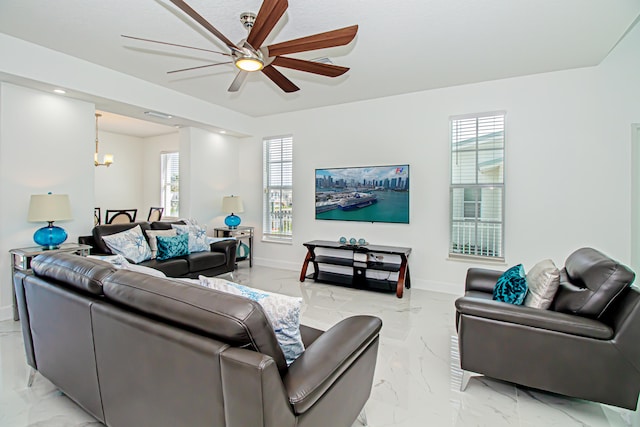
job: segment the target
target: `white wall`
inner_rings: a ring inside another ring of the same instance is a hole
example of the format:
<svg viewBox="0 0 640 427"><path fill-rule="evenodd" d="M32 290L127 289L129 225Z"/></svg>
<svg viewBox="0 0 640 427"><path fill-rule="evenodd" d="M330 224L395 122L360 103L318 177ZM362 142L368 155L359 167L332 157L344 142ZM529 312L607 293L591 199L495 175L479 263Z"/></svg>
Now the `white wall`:
<svg viewBox="0 0 640 427"><path fill-rule="evenodd" d="M461 293L466 270L474 263L448 260L449 168L448 117L452 115L500 110L506 110L506 182L505 253L507 266L522 262L527 269L542 258L551 258L560 266L573 250L583 246L593 246L624 262L630 262L630 189L631 175L629 125L640 120L639 103L640 82L638 75L639 27L630 34L601 66L449 88L267 117L259 120L263 136L293 133L294 140L294 240L291 246L258 242L255 255L258 264L301 266L305 253L302 242L313 239L335 240L340 236L364 237L374 243L413 247L409 262L414 286ZM411 167L410 225L314 221L314 168L356 166L409 163ZM261 145L258 138L254 138L246 157L253 159L250 182L261 182L261 169L256 167ZM252 221L259 223L260 211L256 210L249 214ZM254 194L256 205L261 194Z"/></svg>
<svg viewBox="0 0 640 427"><path fill-rule="evenodd" d="M100 159L105 153L114 154L114 163L109 167L100 166L95 168L95 192L96 206L101 207L102 219L104 224L106 209L138 209L136 220L146 220L150 206L160 206L160 188L161 152L180 151L178 132L154 137L142 138L112 133L99 130L99 145Z"/></svg>
<svg viewBox="0 0 640 427"><path fill-rule="evenodd" d="M223 226L225 214L221 212L222 198L227 195L239 193L238 179L244 166L240 165L238 145L239 139L194 128L182 128L180 132L180 195L181 199L180 206L181 217L197 219L202 225L207 225L208 229L218 226Z"/></svg>
<svg viewBox="0 0 640 427"><path fill-rule="evenodd" d="M30 195L50 192L69 195L74 220L55 223L68 231L68 241L73 242L93 226L93 169L94 111L95 105L0 82L0 287L0 320L11 317L12 286L8 251L13 248L35 246L31 235L45 223L27 223L27 215Z"/></svg>
<svg viewBox="0 0 640 427"><path fill-rule="evenodd" d="M212 226L222 225L224 214L219 210L222 196L236 193L244 198L243 224L256 226L261 231L262 189L262 136L294 134L295 238L292 245L256 242L256 262L298 270L306 253L301 243L311 239L336 239L342 235L362 237L375 243L411 246L410 266L414 286L460 293L464 275L471 262L448 261L448 119L450 115L506 109L506 265L523 262L528 269L539 259L550 257L559 265L577 247L589 244L627 263L631 257L631 123L640 123L640 55L640 27L634 28L600 66L456 87L255 119L197 100L120 73L0 34L0 56L11 60L0 62L0 71L146 108L172 112L186 118L258 136L239 140L194 129L180 129L182 212ZM95 105L2 83L0 87L0 252L29 244L37 225L25 222L29 195L42 190L70 194L75 220L62 223L72 240L92 227L94 202L93 149ZM314 221L314 169L320 167L369 165L407 163L411 165L411 225ZM8 256L0 257L0 318L9 318L11 302ZM146 190L152 172L145 172L143 186Z"/></svg>
<svg viewBox="0 0 640 427"><path fill-rule="evenodd" d="M160 188L161 180L161 153L179 151L180 145L178 132L168 134L154 137L144 138L143 143L143 153L140 162L143 166L143 180L142 199L143 211L138 211L143 213L145 220L148 214L148 209L153 206L161 206L161 192Z"/></svg>
<svg viewBox="0 0 640 427"><path fill-rule="evenodd" d="M102 222L105 223L106 209L138 209L136 220L145 220L148 210L144 202L144 179L145 175L144 148L144 139L132 136L117 134L99 130L99 161L103 158L104 154L108 153L114 155L114 163L108 167L103 166L95 167L95 196L96 206L101 208Z"/></svg>
<svg viewBox="0 0 640 427"><path fill-rule="evenodd" d="M632 204L631 233L631 268L635 271L640 273L640 122L632 125L631 134L632 145L631 149L632 153L631 159L632 163L632 171L631 200Z"/></svg>

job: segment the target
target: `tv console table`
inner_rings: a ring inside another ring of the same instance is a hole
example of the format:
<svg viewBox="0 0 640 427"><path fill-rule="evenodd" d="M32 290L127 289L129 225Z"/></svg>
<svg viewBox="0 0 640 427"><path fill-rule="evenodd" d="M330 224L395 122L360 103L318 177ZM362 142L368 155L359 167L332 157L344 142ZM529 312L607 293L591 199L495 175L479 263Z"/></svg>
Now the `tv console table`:
<svg viewBox="0 0 640 427"><path fill-rule="evenodd" d="M397 298L402 298L404 287L410 289L410 278L407 258L411 252L411 248L376 245L349 245L331 241L315 240L302 244L308 249L302 268L300 276L300 282L304 282L306 278L313 279L314 281L348 286L366 289L371 287L380 288L395 289ZM398 280L381 279L367 276L367 271L398 273ZM316 248L345 251L345 256L319 255L315 253ZM352 268L350 273L340 273L322 270L321 265L330 266L338 266ZM400 257L400 263L392 263L379 261L377 255L396 255ZM307 275L307 270L309 263L313 264L314 270L312 274Z"/></svg>

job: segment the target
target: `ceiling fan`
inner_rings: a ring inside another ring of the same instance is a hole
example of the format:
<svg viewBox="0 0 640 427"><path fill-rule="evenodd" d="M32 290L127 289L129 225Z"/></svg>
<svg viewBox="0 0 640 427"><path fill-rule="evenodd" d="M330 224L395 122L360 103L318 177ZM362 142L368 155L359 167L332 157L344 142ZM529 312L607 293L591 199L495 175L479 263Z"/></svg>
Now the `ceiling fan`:
<svg viewBox="0 0 640 427"><path fill-rule="evenodd" d="M238 92L249 73L260 71L285 92L289 93L300 90L297 86L275 68L277 66L330 77L337 77L347 72L350 68L324 63L281 56L290 54L346 45L354 39L358 29L357 25L347 27L266 46L262 44L288 8L288 0L264 0L257 15L247 12L241 14L241 21L250 30L246 39L237 44L232 42L192 8L184 0L169 0L178 8L221 41L229 48L230 53L218 52L212 50L123 35L127 38L221 54L230 57L231 61L170 71L167 73L173 73L225 64L234 64L240 70L228 89L229 92Z"/></svg>

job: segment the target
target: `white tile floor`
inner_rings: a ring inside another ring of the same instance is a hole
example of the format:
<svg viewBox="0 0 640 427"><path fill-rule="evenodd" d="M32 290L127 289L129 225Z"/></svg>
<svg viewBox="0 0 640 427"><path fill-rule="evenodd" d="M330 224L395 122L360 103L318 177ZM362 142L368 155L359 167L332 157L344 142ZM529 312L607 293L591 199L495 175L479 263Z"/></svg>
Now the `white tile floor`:
<svg viewBox="0 0 640 427"><path fill-rule="evenodd" d="M354 314L371 314L383 318L379 355L372 395L366 407L370 427L473 426L550 426L595 426L627 426L640 427L639 413L523 388L482 377L472 378L465 393L458 392L460 374L450 350L455 341L454 303L456 296L413 289L406 292L404 299L397 299L395 295L355 290L310 282L300 283L296 272L258 267L250 269L243 265L235 275L235 281L262 289L304 297L303 323L325 330L341 319ZM26 388L27 374L19 322L1 321L0 326L0 427L42 426L51 427L100 425L61 393L46 379L38 375L32 388Z"/></svg>

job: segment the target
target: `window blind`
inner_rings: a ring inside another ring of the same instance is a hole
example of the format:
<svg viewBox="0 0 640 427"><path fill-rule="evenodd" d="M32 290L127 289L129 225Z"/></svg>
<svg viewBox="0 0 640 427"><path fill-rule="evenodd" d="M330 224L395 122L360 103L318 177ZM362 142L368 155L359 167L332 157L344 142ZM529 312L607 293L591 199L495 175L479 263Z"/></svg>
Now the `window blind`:
<svg viewBox="0 0 640 427"><path fill-rule="evenodd" d="M292 236L293 178L293 140L292 136L266 138L264 142L264 179L263 222L263 238L278 240L291 240Z"/></svg>
<svg viewBox="0 0 640 427"><path fill-rule="evenodd" d="M161 204L164 208L164 215L166 216L179 217L179 152L168 152L164 153L161 153Z"/></svg>

